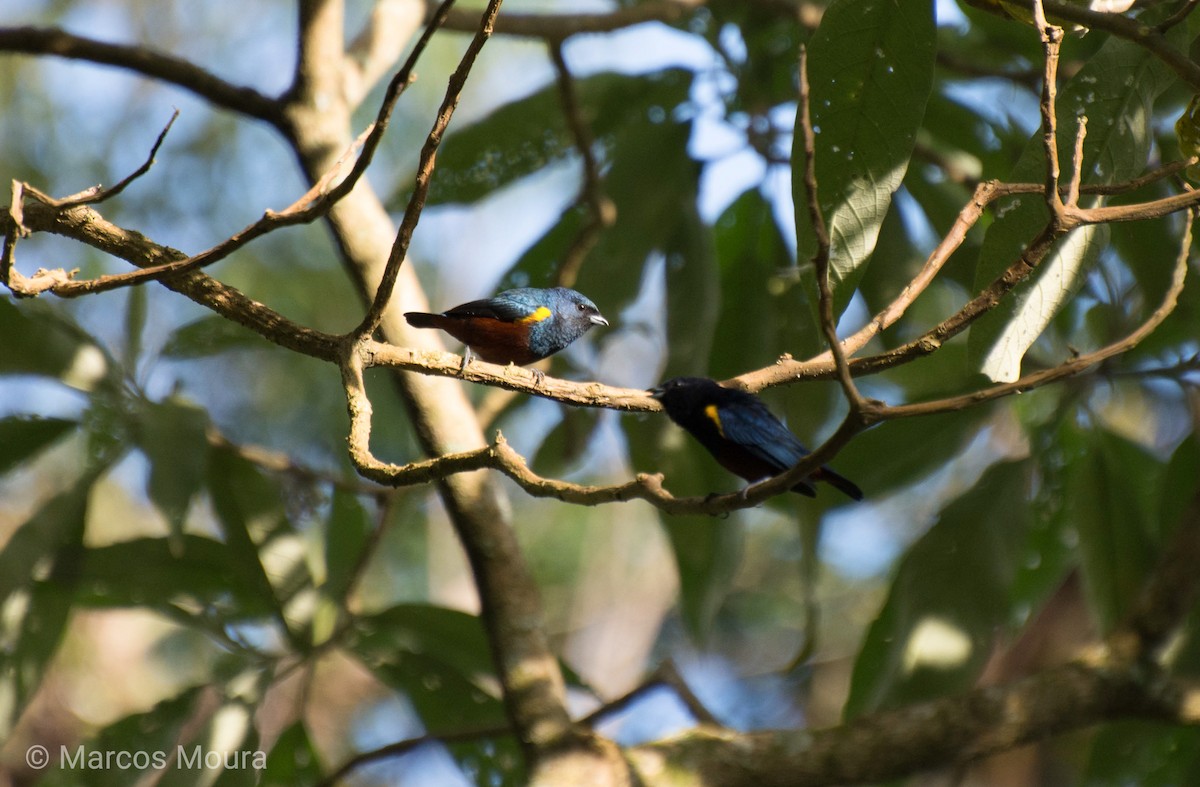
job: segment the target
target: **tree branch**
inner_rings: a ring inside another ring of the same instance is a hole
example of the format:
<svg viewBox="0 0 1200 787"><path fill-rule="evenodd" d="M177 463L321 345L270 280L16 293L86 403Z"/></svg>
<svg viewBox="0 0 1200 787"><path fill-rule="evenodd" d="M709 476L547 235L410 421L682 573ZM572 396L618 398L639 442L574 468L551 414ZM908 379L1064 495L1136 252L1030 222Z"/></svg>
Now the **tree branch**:
<svg viewBox="0 0 1200 787"><path fill-rule="evenodd" d="M266 122L279 129L284 128L284 119L278 101L251 88L231 84L186 60L169 55L155 52L143 46L116 45L72 34L56 28L17 27L0 29L0 51L61 57L114 66L180 87L221 108Z"/></svg>
<svg viewBox="0 0 1200 787"><path fill-rule="evenodd" d="M407 205L381 279L366 315L354 332L358 336L370 336L379 327L394 291L400 267L404 261L428 193L436 161L436 154L456 108L467 79L478 55L491 35L502 0L490 0L478 24L476 33L450 79L444 99L421 151L414 188ZM450 11L450 0L442 5L443 18Z"/></svg>

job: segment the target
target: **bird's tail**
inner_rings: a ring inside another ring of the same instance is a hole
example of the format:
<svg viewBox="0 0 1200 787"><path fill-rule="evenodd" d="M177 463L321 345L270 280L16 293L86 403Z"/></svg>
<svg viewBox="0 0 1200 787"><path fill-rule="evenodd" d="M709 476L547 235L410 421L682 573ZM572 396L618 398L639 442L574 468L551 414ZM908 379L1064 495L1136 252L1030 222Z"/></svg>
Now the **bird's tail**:
<svg viewBox="0 0 1200 787"><path fill-rule="evenodd" d="M403 315L408 323L414 327L419 328L438 328L443 319L443 315L419 312L408 312Z"/></svg>
<svg viewBox="0 0 1200 787"><path fill-rule="evenodd" d="M864 496L862 491L856 484L832 470L826 467L821 467L817 472L813 474L812 478L829 483L832 486L856 501L861 501Z"/></svg>

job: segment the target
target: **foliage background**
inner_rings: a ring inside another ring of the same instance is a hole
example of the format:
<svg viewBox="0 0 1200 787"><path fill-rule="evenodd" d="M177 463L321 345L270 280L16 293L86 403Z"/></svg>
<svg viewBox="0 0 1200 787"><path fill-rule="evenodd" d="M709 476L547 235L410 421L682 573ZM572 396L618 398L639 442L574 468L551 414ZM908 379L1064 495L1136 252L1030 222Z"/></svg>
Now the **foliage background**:
<svg viewBox="0 0 1200 787"><path fill-rule="evenodd" d="M31 742L105 750L164 748L188 735L213 749L270 751L265 773L224 772L224 782L312 783L356 752L419 735L491 728L504 722L472 579L437 495L425 486L386 492L356 479L345 454L345 398L330 367L274 346L153 285L84 298L0 301L0 625L0 760L14 784L33 777L21 760ZM640 685L660 662L670 659L707 709L736 730L822 725L1016 676L1063 659L1122 620L1197 484L1194 418L1197 289L1189 282L1175 314L1140 347L1078 378L972 408L886 423L857 437L834 462L867 491L868 503L849 506L828 488L814 501L784 498L722 518L668 517L642 502L588 508L529 498L509 483L513 523L545 601L547 632L567 671L572 707L581 715ZM643 389L677 373L727 377L820 352L807 232L797 232L791 179L797 47L810 44L819 178L844 256L833 258L843 333L854 330L889 302L918 269L982 178L1038 182L1038 37L1028 26L947 3L904 4L927 31L889 17L857 42L886 69L916 74L861 97L847 83L858 54L838 39L837 9L813 32L771 3L712 0L673 22L568 38L563 47L616 218L590 251L575 282L613 322L553 360L552 375ZM165 84L83 62L5 55L0 73L0 174L60 195L121 178L139 164L174 106L182 113L148 174L102 209L109 220L194 253L306 190L292 155L272 132ZM433 303L447 306L517 284L546 285L587 217L581 166L543 41L500 34L486 48L444 147L410 260ZM146 43L273 96L289 85L296 19L291 3L35 2L9 3L2 24L56 25L102 39ZM467 393L541 475L600 484L660 470L676 495L738 488L662 416L581 409L473 385ZM1172 129L1192 90L1143 50L1096 31L1065 43L1062 105L1088 113L1087 182L1126 180L1179 155ZM1143 320L1166 290L1182 223L1175 217L1112 227L1077 260L1024 363L1043 368L1121 337ZM1194 729L1124 721L1057 738L1027 756L979 765L980 778L1071 783L1179 784L1199 780ZM321 223L274 231L209 272L300 323L335 333L353 327L363 308ZM899 347L963 305L1043 222L1036 199L1011 199L982 219L925 293L868 351ZM355 771L360 783L521 783L520 759L513 739L498 733L427 746ZM465 37L438 34L368 176L395 215L404 208L419 147ZM864 394L900 404L973 390L989 341L1013 322L1013 300L933 355L859 381ZM829 435L846 407L834 381L772 387L762 395L808 443ZM659 688L599 726L623 745L659 739L695 722L675 693ZM379 371L370 376L376 455L401 463L421 455L396 392ZM81 277L124 270L123 262L40 234L21 243L20 263L79 268ZM853 156L894 175L865 230ZM1189 624L1170 654L1173 674L1192 675L1198 650ZM818 630L806 632L805 582L817 557ZM505 12L581 13L574 3L511 2ZM817 650L800 670L782 672L809 633ZM97 775L50 770L44 783L96 783ZM350 2L347 30L363 25L371 4ZM1175 188L1161 180L1130 196L1145 201ZM1190 18L1171 34L1184 50L1197 23ZM375 94L358 113L360 129L375 113ZM177 771L171 784L212 777Z"/></svg>

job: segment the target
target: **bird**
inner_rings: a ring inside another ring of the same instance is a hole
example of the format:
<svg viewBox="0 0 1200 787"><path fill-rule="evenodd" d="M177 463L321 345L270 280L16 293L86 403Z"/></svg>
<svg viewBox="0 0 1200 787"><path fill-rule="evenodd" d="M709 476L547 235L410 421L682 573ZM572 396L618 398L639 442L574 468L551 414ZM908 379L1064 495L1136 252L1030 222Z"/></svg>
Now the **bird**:
<svg viewBox="0 0 1200 787"><path fill-rule="evenodd" d="M660 403L670 419L694 436L725 469L750 482L781 474L792 467L810 453L784 424L772 413L761 399L753 394L725 387L710 378L678 377L666 381L648 392ZM813 470L809 476L792 487L792 491L811 497L817 493L809 481L824 481L856 501L863 500L863 493L856 484L824 465Z"/></svg>
<svg viewBox="0 0 1200 787"><path fill-rule="evenodd" d="M435 328L443 330L466 345L461 369L465 370L473 354L487 362L523 366L539 361L565 348L595 326L607 326L608 322L593 302L577 291L562 287L547 288L519 288L503 291L493 297L461 304L441 313L408 312L404 315L408 323L417 328Z"/></svg>

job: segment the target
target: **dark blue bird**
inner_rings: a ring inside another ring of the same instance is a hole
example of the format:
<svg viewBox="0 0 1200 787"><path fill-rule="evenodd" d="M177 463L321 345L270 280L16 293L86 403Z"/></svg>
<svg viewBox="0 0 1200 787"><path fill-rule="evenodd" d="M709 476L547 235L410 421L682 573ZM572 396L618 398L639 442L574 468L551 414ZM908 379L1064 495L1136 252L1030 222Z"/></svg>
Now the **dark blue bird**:
<svg viewBox="0 0 1200 787"><path fill-rule="evenodd" d="M650 391L652 397L659 401L670 418L694 436L724 468L750 482L781 474L810 453L757 396L738 390L727 388L708 378L680 377L666 381ZM815 469L806 480L826 482L855 500L862 500L863 494L857 485L824 465ZM815 489L806 481L801 481L791 489L807 496L815 496Z"/></svg>
<svg viewBox="0 0 1200 787"><path fill-rule="evenodd" d="M525 365L541 360L565 348L596 325L609 325L593 302L578 292L566 287L545 288L521 288L504 291L491 298L464 303L440 314L409 312L404 315L409 324L418 328L437 328L445 331L467 346L463 366L469 361L472 353L491 363Z"/></svg>

